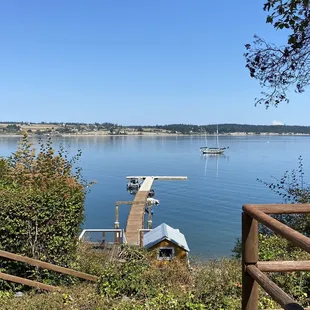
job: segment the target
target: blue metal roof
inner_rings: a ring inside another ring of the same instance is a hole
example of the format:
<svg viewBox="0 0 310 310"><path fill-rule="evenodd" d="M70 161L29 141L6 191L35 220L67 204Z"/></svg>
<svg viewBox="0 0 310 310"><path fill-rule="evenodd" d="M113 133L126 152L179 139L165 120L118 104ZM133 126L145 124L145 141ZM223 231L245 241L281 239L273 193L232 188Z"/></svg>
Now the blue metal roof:
<svg viewBox="0 0 310 310"><path fill-rule="evenodd" d="M144 235L143 240L143 246L147 248L149 248L162 241L166 239L174 243L188 252L190 251L187 244L186 240L183 234L177 229L175 229L164 223L163 223Z"/></svg>

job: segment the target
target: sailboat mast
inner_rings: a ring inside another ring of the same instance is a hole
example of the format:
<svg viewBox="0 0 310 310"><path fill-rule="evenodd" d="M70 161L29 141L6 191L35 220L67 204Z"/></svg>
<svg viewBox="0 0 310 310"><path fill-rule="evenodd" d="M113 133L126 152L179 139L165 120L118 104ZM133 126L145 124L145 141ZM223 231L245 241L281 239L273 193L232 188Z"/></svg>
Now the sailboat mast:
<svg viewBox="0 0 310 310"><path fill-rule="evenodd" d="M218 124L217 126L217 148L219 148L219 144L218 135Z"/></svg>

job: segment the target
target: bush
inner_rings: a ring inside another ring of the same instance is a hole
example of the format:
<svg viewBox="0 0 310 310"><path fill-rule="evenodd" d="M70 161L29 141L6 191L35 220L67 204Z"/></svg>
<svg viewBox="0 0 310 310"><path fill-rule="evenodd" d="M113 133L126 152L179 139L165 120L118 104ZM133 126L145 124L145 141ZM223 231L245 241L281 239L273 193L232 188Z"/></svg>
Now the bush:
<svg viewBox="0 0 310 310"><path fill-rule="evenodd" d="M189 270L187 265L177 259L171 261L159 267L152 254L134 248L126 247L121 250L123 260L110 262L104 252L98 251L88 251L82 248L79 261L83 269L101 271L101 276L97 284L85 283L72 286L63 290L67 293L50 293L42 294L26 293L24 297L16 298L11 295L0 296L0 301L3 309L11 310L16 309L24 310L39 309L81 309L144 310L168 310L172 309L183 310L232 309L241 309L241 265L239 261L228 259L207 262L197 263ZM102 263L100 264L100 254ZM263 299L265 304L268 302Z"/></svg>
<svg viewBox="0 0 310 310"><path fill-rule="evenodd" d="M268 182L258 179L258 181L267 186L272 191L277 194L287 203L295 204L302 203L309 203L310 199L310 186L305 183L304 176L303 160L301 156L298 159L298 168L290 171L286 171L280 179L274 178L276 182ZM309 254L300 248L295 246L284 238L278 236L261 224L259 226L259 261L290 260L309 260ZM310 272L292 272L290 273L269 273L270 279L274 282L299 303L305 306L309 304L310 300L308 296L310 296ZM307 214L286 214L282 215L271 215L281 222L305 235L310 236L310 216ZM262 290L260 290L259 307L272 309L280 307ZM233 250L236 258L241 259L241 244L240 239L237 241ZM286 208L284 203L283 208Z"/></svg>
<svg viewBox="0 0 310 310"><path fill-rule="evenodd" d="M292 243L281 237L271 233L265 234L260 233L259 236L259 261L277 261L308 260L310 259L310 255L300 248L293 245ZM267 276L289 295L299 303L305 306L309 305L310 299L307 297L310 296L310 272L284 272L282 273L269 273ZM264 290L260 289L259 306L263 309L278 309L280 306L275 303L268 294L264 292ZM234 250L237 258L241 258L241 244L239 240Z"/></svg>
<svg viewBox="0 0 310 310"><path fill-rule="evenodd" d="M260 247L259 252L259 261L268 261L281 260L286 261L297 260L295 261L304 260L309 260L310 256L309 254L300 248L295 246L287 240L276 235L262 235L261 233L259 240ZM309 304L310 289L309 285L310 281L310 272L283 272L281 273L269 273L268 276L273 281L288 294L299 303L305 306ZM267 308L268 304L265 304L263 308ZM266 296L265 301L271 298Z"/></svg>
<svg viewBox="0 0 310 310"><path fill-rule="evenodd" d="M107 263L102 275L99 280L97 289L100 295L106 298L111 302L114 301L114 305L111 309L119 310L136 309L206 309L239 309L241 304L241 264L236 260L229 260L229 259L198 264L194 267L192 272L189 271L188 266L178 259L173 260L166 264L158 266L154 261L152 255L145 253L143 259L121 262ZM121 301L115 304L115 300Z"/></svg>
<svg viewBox="0 0 310 310"><path fill-rule="evenodd" d="M218 261L212 261L201 264L195 271L194 293L198 301L206 305L206 309L240 309L242 288L241 285L241 279L242 275L240 262L237 260L223 259Z"/></svg>
<svg viewBox="0 0 310 310"><path fill-rule="evenodd" d="M81 155L80 152L70 160L62 147L56 155L52 145L51 140L47 140L46 144L42 143L38 154L28 141L27 134L22 140L16 152L6 159L2 159L0 163L0 249L64 266L70 266L76 259L78 242L77 237L84 218L84 202L87 184L81 177L81 170L73 167ZM56 276L28 265L10 261L3 261L0 266L8 273L33 279L39 279L55 283Z"/></svg>
<svg viewBox="0 0 310 310"><path fill-rule="evenodd" d="M100 249L94 249L92 246L82 242L79 246L77 259L75 268L80 271L90 274L99 276L104 272L106 265L106 263L110 260L110 256L111 254L107 251L103 251Z"/></svg>
<svg viewBox="0 0 310 310"><path fill-rule="evenodd" d="M70 289L66 288L65 293L58 292L50 293L38 294L32 291L27 293L22 297L6 296L2 297L0 293L1 310L58 310L62 309L79 310L111 310L111 306L107 304L104 299L97 295L94 289L94 285L87 283L71 286Z"/></svg>
<svg viewBox="0 0 310 310"><path fill-rule="evenodd" d="M303 159L300 155L298 158L298 167L290 171L286 171L283 176L279 179L274 177L275 182L268 182L258 179L259 182L265 185L272 191L281 197L284 201L284 203L298 204L299 203L310 203L310 186L305 182L304 177L305 174L304 171ZM273 215L273 217L296 230L305 235L310 236L310 214L285 214L283 215ZM271 233L269 230L260 225L260 231L265 234ZM285 205L282 206L285 208Z"/></svg>

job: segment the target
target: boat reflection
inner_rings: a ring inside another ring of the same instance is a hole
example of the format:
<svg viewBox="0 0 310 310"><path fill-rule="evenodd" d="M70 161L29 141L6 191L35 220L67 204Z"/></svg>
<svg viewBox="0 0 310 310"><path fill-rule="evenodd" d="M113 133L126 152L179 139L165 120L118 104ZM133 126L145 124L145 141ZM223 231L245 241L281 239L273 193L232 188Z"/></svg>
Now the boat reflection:
<svg viewBox="0 0 310 310"><path fill-rule="evenodd" d="M228 162L229 160L229 156L222 154L202 154L201 157L201 159L205 160L205 163L204 176L206 176L208 167L208 164L210 167L210 165L214 167L214 163L216 166L216 176L220 175L219 174L219 162L222 161L222 162L224 161Z"/></svg>

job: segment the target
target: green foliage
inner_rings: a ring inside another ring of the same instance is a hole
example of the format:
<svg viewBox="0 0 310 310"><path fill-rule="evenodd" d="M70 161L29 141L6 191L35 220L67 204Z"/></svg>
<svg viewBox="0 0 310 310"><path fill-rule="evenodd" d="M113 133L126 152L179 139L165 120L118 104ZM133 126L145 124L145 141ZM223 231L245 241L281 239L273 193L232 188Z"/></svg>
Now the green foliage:
<svg viewBox="0 0 310 310"><path fill-rule="evenodd" d="M308 253L290 243L285 239L274 234L259 234L259 261L272 261L309 260L310 256ZM299 303L305 306L309 304L310 288L309 286L310 282L310 272L291 272L289 273L269 273L268 276L274 282L288 294ZM270 296L261 289L260 292L259 303L259 308L264 309L278 309L279 307L270 297ZM241 258L241 244L239 239L234 250L237 258Z"/></svg>
<svg viewBox="0 0 310 310"><path fill-rule="evenodd" d="M98 293L108 298L118 298L122 296L139 299L155 297L158 293L168 290L178 292L181 287L187 285L191 282L187 268L184 263L177 260L159 267L154 262L156 261L147 253L141 252L140 256L136 255L137 250L133 248L127 248L127 257L130 257L127 262L116 262L106 264L98 283Z"/></svg>
<svg viewBox="0 0 310 310"><path fill-rule="evenodd" d="M51 293L38 294L33 291L25 294L25 296L21 297L6 296L2 298L0 293L1 310L56 310L65 309L76 310L80 309L91 310L111 310L110 305L102 298L95 293L94 285L87 283L83 283L66 288L64 293L59 292Z"/></svg>
<svg viewBox="0 0 310 310"><path fill-rule="evenodd" d="M219 124L218 126L219 134L226 134L238 132L251 133L257 134L264 133L272 133L283 134L287 133L292 134L301 133L306 134L310 134L310 126L302 126L280 125L258 125L236 124L232 123L230 124ZM153 130L154 132L163 130L171 133L190 134L204 134L204 132L210 134L214 134L217 129L217 125L204 125L182 124L171 124L167 125L145 126L142 128ZM137 126L131 126L128 128L134 128L138 130L141 127Z"/></svg>
<svg viewBox="0 0 310 310"><path fill-rule="evenodd" d="M234 260L224 259L219 261L212 261L202 264L195 272L195 289L194 291L197 298L201 303L205 304L206 309L240 309L242 288L241 287L241 278L242 274L240 261Z"/></svg>
<svg viewBox="0 0 310 310"><path fill-rule="evenodd" d="M124 295L130 297L140 297L147 296L151 293L148 291L147 280L144 274L147 269L147 265L143 262L132 261L127 263L120 263L108 264L99 282L98 291L100 294L110 298L120 297Z"/></svg>
<svg viewBox="0 0 310 310"><path fill-rule="evenodd" d="M66 151L61 147L58 154L55 153L50 140L41 144L40 150L37 155L28 140L25 134L16 152L8 158L0 160L0 249L68 267L76 260L77 242L77 236L84 218L84 205L86 182L81 179L81 170L73 167L81 154L79 153L69 161ZM25 264L9 261L2 261L1 266L6 272L31 279L40 279L49 283L57 283L56 279L62 278L46 271Z"/></svg>
<svg viewBox="0 0 310 310"><path fill-rule="evenodd" d="M149 299L145 301L133 300L122 301L122 302L115 305L112 309L115 310L158 310L156 309L165 310L175 309L178 310L203 310L207 309L205 305L201 303L193 301L193 294L184 295L183 298L179 298L172 294L168 292L166 293L160 293L156 296Z"/></svg>
<svg viewBox="0 0 310 310"><path fill-rule="evenodd" d="M259 261L270 261L309 260L309 254L300 248L295 246L287 240L276 235L274 233L260 225L259 244ZM298 168L291 171L286 171L283 177L273 182L266 182L259 179L257 180L266 185L271 190L277 194L287 203L309 203L310 199L310 187L304 181L304 175L303 160L301 156L298 159ZM288 294L296 300L300 304L305 306L309 304L310 288L310 272L293 272L289 273L270 273L268 277ZM274 217L285 224L306 235L310 236L310 219L309 215L278 215ZM262 290L260 292L259 307L263 309L275 309L280 307ZM240 239L237 242L233 250L236 258L240 259L242 251Z"/></svg>
<svg viewBox="0 0 310 310"><path fill-rule="evenodd" d="M310 203L310 186L305 183L304 178L303 158L299 155L298 162L298 168L290 171L286 171L283 176L279 179L275 178L275 182L268 182L258 179L258 181L262 183L268 187L272 191L277 194L283 199L285 203ZM310 236L310 216L302 214L300 215L278 215L274 217L282 222L303 234ZM266 233L270 232L262 227L260 229L262 233Z"/></svg>
<svg viewBox="0 0 310 310"><path fill-rule="evenodd" d="M109 252L106 252L99 249L95 249L91 246L83 243L80 243L78 251L78 254L76 262L74 268L86 273L99 276L103 273L106 267L106 263L109 259Z"/></svg>
<svg viewBox="0 0 310 310"><path fill-rule="evenodd" d="M292 260L309 260L310 256L308 253L290 243L287 240L276 235L266 235L260 234L259 241L259 261L270 261L281 260L285 261ZM280 287L288 294L299 303L305 306L309 304L310 289L309 285L310 281L310 272L294 272L288 273L282 272L284 273L270 273L269 275L270 279L276 283ZM268 300L267 295L264 301ZM264 308L268 308L266 303Z"/></svg>
<svg viewBox="0 0 310 310"><path fill-rule="evenodd" d="M305 184L304 179L303 159L301 155L298 158L298 165L297 169L294 169L290 171L286 171L283 176L279 179L275 178L276 182L266 182L259 179L257 180L267 186L271 190L277 194L287 203L309 203L310 199L310 187Z"/></svg>
<svg viewBox="0 0 310 310"><path fill-rule="evenodd" d="M239 261L226 259L219 261L194 263L190 271L187 265L177 259L162 265L158 265L152 254L132 248L125 248L126 253L125 260L111 263L103 251L88 251L89 249L80 248L80 255L79 262L81 271L95 269L102 274L97 284L84 283L65 288L63 293L55 293L37 294L30 292L20 298L13 298L12 294L0 295L1 309L11 310L16 309L24 310L41 309L54 309L137 310L164 310L177 309L183 310L232 309L240 309L241 301L241 265ZM101 267L97 270L101 256ZM95 267L90 266L94 263Z"/></svg>
<svg viewBox="0 0 310 310"><path fill-rule="evenodd" d="M140 260L121 263L108 264L98 284L98 291L102 296L111 299L127 297L113 309L204 309L239 309L241 300L241 266L240 262L233 260L224 260L201 263L193 267L192 273L189 272L184 264L176 260L159 267L147 257Z"/></svg>
<svg viewBox="0 0 310 310"><path fill-rule="evenodd" d="M7 132L12 133L16 133L20 131L21 129L21 127L15 124L10 124L8 125L7 125L5 129L6 129Z"/></svg>
<svg viewBox="0 0 310 310"><path fill-rule="evenodd" d="M97 290L99 294L111 302L120 298L121 302L114 306L113 309L123 310L132 309L186 309L190 310L201 309L209 309L207 304L215 293L214 287L209 286L208 295L202 298L201 288L205 289L203 279L211 285L212 279L208 279L209 274L199 277L200 271L210 267L205 266L192 274L189 271L187 265L177 259L165 264L158 266L152 255L142 252L141 259L131 259L126 262L121 262L107 263L98 283ZM221 293L222 295L229 290ZM216 289L220 288L217 285Z"/></svg>
<svg viewBox="0 0 310 310"><path fill-rule="evenodd" d="M267 234L259 233L259 260L265 261L278 260L287 260L308 255L307 253L298 247L294 246L285 239L273 234ZM241 259L242 252L241 243L240 239L238 239L233 250L235 259Z"/></svg>
<svg viewBox="0 0 310 310"><path fill-rule="evenodd" d="M293 87L297 93L302 93L309 84L310 80L309 74L310 68L308 60L310 52L310 37L309 33L310 21L310 9L309 0L267 0L264 5L264 11L268 12L266 23L271 24L277 31L285 29L287 33L287 41L285 45L279 46L269 43L264 39L254 35L254 45L246 44L246 66L249 70L250 76L260 81L261 86L270 89L266 92L262 92L262 97L256 99L256 103L263 103L267 107L271 105L277 105L282 102L288 102L287 93L290 87Z"/></svg>

